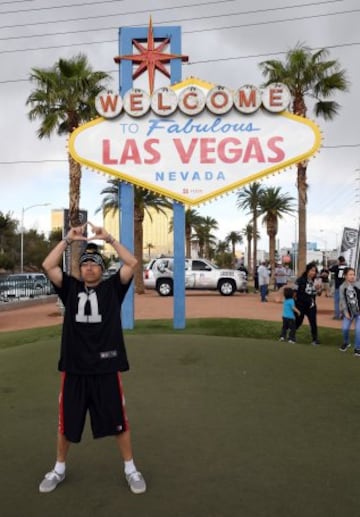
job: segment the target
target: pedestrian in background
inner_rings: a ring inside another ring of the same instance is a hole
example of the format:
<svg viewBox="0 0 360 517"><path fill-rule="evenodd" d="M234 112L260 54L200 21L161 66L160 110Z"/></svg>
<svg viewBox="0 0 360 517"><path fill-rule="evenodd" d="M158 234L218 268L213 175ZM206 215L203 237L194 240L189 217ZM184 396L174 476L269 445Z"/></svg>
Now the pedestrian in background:
<svg viewBox="0 0 360 517"><path fill-rule="evenodd" d="M329 278L330 274L329 269L325 266L321 269L320 274L322 288L322 292L324 292L326 297L330 297L330 287Z"/></svg>
<svg viewBox="0 0 360 517"><path fill-rule="evenodd" d="M360 357L360 282L356 282L355 275L355 269L348 267L344 269L344 280L340 287L340 310L343 316L342 325L343 344L340 348L341 351L346 351L350 346L350 329L353 322L355 326L355 332L354 355Z"/></svg>
<svg viewBox="0 0 360 517"><path fill-rule="evenodd" d="M268 287L269 285L270 277L270 273L268 268L266 265L265 261L262 261L258 269L258 283L260 292L260 296L261 302L267 302Z"/></svg>
<svg viewBox="0 0 360 517"><path fill-rule="evenodd" d="M278 263L275 268L274 272L275 282L275 286L276 290L279 290L284 287L287 283L287 281L288 277L287 272L283 264L282 263Z"/></svg>
<svg viewBox="0 0 360 517"><path fill-rule="evenodd" d="M258 274L259 265L256 265L254 269L254 290L256 294L259 291L259 287Z"/></svg>
<svg viewBox="0 0 360 517"><path fill-rule="evenodd" d="M288 341L290 343L296 343L296 315L300 316L300 311L296 308L294 298L295 293L293 289L289 287L284 287L283 292L284 298L283 302L282 317L282 328L280 336L280 341L285 341L287 338L287 333L289 330Z"/></svg>
<svg viewBox="0 0 360 517"><path fill-rule="evenodd" d="M300 327L303 322L305 316L307 316L310 325L313 345L319 345L317 322L317 314L316 297L318 293L315 284L315 280L317 276L317 268L314 262L307 264L305 271L302 274L296 281L295 285L296 293L296 306L300 313L299 315L296 315L296 330Z"/></svg>
<svg viewBox="0 0 360 517"><path fill-rule="evenodd" d="M334 314L333 319L338 320L342 319L341 318L340 306L339 304L340 298L340 294L339 289L344 280L344 271L347 266L344 256L338 256L338 264L336 264L330 268L330 272L332 273L334 281Z"/></svg>

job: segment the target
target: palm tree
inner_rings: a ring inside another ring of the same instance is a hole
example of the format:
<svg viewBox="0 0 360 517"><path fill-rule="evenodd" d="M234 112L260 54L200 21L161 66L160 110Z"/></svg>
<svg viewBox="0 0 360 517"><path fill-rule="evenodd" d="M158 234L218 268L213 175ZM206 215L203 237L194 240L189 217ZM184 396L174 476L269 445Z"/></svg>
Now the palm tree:
<svg viewBox="0 0 360 517"><path fill-rule="evenodd" d="M85 55L80 54L68 60L60 59L49 69L33 68L29 78L36 86L27 99L26 104L31 108L28 114L30 120L40 119L40 126L37 132L38 138L50 137L55 133L59 135L69 135L83 123L87 122L96 116L95 103L95 96L104 89L104 81L108 80L110 76L104 72L92 70ZM69 169L69 217L71 226L76 226L80 224L79 216L80 198L81 166L68 153ZM78 261L81 244L77 242L72 245L71 272L75 274L78 272Z"/></svg>
<svg viewBox="0 0 360 517"><path fill-rule="evenodd" d="M224 254L229 251L229 242L225 241L227 240L221 241L221 240L217 243L216 248L216 253L220 254Z"/></svg>
<svg viewBox="0 0 360 517"><path fill-rule="evenodd" d="M204 241L205 257L209 259L212 258L214 249L216 245L216 237L211 232L219 228L219 224L215 218L207 216L202 218L201 224L202 232L204 237ZM198 232L198 227L197 230Z"/></svg>
<svg viewBox="0 0 360 517"><path fill-rule="evenodd" d="M252 214L253 242L254 240L253 248L253 252L252 271L253 275L255 274L257 261L257 241L258 237L257 224L257 219L259 215L260 205L260 200L264 190L263 186L258 182L254 182L237 192L237 207L243 209L248 210L248 212ZM250 271L251 268L250 262L248 265Z"/></svg>
<svg viewBox="0 0 360 517"><path fill-rule="evenodd" d="M218 229L218 222L213 218L209 216L201 217L200 222L195 228L195 234L192 240L199 243L199 257L205 257L210 259L213 254L213 248L216 244L216 238L211 232L214 230Z"/></svg>
<svg viewBox="0 0 360 517"><path fill-rule="evenodd" d="M326 120L332 120L339 111L340 105L336 102L328 99L339 92L347 90L349 84L346 78L345 70L341 69L337 60L326 60L328 53L327 49L323 49L313 52L306 45L299 44L287 53L284 63L277 60L268 60L259 64L263 74L267 79L266 85L275 82L284 83L290 90L292 97L292 112L297 115L305 117L307 112L305 97L315 98L314 111L316 116L321 116ZM306 262L306 244L307 240L306 231L307 178L307 159L297 164L298 214L299 227L298 260L298 271L304 270Z"/></svg>
<svg viewBox="0 0 360 517"><path fill-rule="evenodd" d="M145 249L147 250L148 254L148 258L150 261L151 255L151 251L155 246L150 242L148 242L144 248Z"/></svg>
<svg viewBox="0 0 360 517"><path fill-rule="evenodd" d="M225 237L225 242L229 245L231 245L231 249L233 264L234 267L235 265L236 260L235 247L238 242L240 244L244 241L240 232L232 231Z"/></svg>
<svg viewBox="0 0 360 517"><path fill-rule="evenodd" d="M135 292L138 294L144 294L143 269L143 221L146 211L151 221L152 219L150 208L155 209L156 212L165 214L164 208L172 208L172 204L169 200L150 191L135 186L134 191L134 254L138 261L138 267L136 270L134 278L135 286ZM101 207L97 211L102 210L104 214L110 211L117 212L119 208L118 200L119 198L119 187L120 181L116 179L110 179L108 182L109 186L103 189L100 193L107 195L103 198Z"/></svg>
<svg viewBox="0 0 360 517"><path fill-rule="evenodd" d="M229 244L230 243L225 240L223 241L218 241L215 251L215 256L214 258L215 262L219 267L224 268L231 268L233 263L233 259L232 255L229 251Z"/></svg>
<svg viewBox="0 0 360 517"><path fill-rule="evenodd" d="M292 213L294 209L292 203L295 199L287 194L281 194L281 187L267 187L264 191L261 197L260 204L260 215L264 214L262 221L266 228L267 234L269 237L269 257L271 269L271 274L273 279L275 267L275 252L276 236L278 232L278 220L282 219L283 215Z"/></svg>
<svg viewBox="0 0 360 517"><path fill-rule="evenodd" d="M186 246L185 252L187 258L191 258L191 253L192 231L202 222L202 216L194 209L187 208L185 212L185 248ZM173 226L174 222L172 217L169 226L169 232L173 232Z"/></svg>
<svg viewBox="0 0 360 517"><path fill-rule="evenodd" d="M18 235L16 234L17 226L18 222L12 218L11 212L5 213L0 212L0 268L9 269L14 269L18 258L18 253L19 248L18 243Z"/></svg>
<svg viewBox="0 0 360 517"><path fill-rule="evenodd" d="M251 223L249 223L241 230L242 235L246 238L247 242L247 265L249 272L251 269L251 242L253 238L253 227Z"/></svg>

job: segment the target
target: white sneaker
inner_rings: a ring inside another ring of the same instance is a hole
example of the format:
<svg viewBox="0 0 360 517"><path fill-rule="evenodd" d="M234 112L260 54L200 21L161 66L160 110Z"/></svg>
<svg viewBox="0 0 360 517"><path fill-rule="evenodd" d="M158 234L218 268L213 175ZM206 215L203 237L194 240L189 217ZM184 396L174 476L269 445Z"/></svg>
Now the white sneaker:
<svg viewBox="0 0 360 517"><path fill-rule="evenodd" d="M142 475L139 471L134 471L129 474L126 474L125 476L130 489L134 494L140 494L145 492L146 490L146 484L144 479Z"/></svg>
<svg viewBox="0 0 360 517"><path fill-rule="evenodd" d="M65 479L65 472L64 474L60 474L54 470L51 470L53 471L47 473L42 481L39 486L39 491L43 493L47 493L53 491L57 486L57 485Z"/></svg>

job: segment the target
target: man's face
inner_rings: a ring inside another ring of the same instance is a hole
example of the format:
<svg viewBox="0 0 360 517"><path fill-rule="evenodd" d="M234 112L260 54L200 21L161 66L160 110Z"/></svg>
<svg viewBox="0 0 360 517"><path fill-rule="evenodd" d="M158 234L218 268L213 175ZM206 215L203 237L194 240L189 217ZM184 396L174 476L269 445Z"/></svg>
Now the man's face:
<svg viewBox="0 0 360 517"><path fill-rule="evenodd" d="M346 275L345 278L347 281L353 283L355 280L355 271L351 270L349 270Z"/></svg>
<svg viewBox="0 0 360 517"><path fill-rule="evenodd" d="M83 280L87 286L95 286L101 281L102 275L102 267L94 262L90 260L81 263L80 270L81 276Z"/></svg>

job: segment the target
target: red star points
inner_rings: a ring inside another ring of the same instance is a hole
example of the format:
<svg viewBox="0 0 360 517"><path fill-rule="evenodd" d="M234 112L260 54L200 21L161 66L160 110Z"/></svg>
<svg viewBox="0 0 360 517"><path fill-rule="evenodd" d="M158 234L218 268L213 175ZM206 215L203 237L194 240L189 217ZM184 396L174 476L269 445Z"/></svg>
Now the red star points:
<svg viewBox="0 0 360 517"><path fill-rule="evenodd" d="M147 40L147 46L145 46L140 42L134 39L133 44L139 52L139 54L117 56L113 59L116 63L120 63L121 60L129 60L138 65L132 76L134 80L147 70L148 72L150 94L152 94L154 90L155 76L156 69L163 73L166 77L170 78L170 73L164 65L169 63L173 59L180 59L184 62L188 62L188 56L162 52L169 43L170 39L166 38L161 41L157 47L156 45L153 30L151 16L150 18Z"/></svg>

